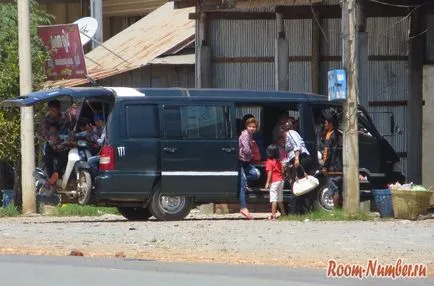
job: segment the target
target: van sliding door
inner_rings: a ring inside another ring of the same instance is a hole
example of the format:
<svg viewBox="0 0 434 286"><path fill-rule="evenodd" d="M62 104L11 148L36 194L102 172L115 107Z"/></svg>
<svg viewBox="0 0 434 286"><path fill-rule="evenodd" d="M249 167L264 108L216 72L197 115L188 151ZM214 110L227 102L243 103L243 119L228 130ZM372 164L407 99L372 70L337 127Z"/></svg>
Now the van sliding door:
<svg viewBox="0 0 434 286"><path fill-rule="evenodd" d="M234 110L233 105L224 103L220 104L207 104L193 103L189 105L161 105L162 138L161 145L162 174L161 187L162 193L166 195L176 195L191 196L203 199L214 199L235 197L237 193L238 179L237 148L237 142L234 136L231 121Z"/></svg>

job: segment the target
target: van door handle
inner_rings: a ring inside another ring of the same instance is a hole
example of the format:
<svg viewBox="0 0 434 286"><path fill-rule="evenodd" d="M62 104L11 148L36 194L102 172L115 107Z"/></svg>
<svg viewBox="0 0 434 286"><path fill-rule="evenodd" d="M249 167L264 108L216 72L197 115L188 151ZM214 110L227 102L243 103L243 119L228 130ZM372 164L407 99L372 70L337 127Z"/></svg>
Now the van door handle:
<svg viewBox="0 0 434 286"><path fill-rule="evenodd" d="M175 153L177 149L178 148L164 147L163 150L170 153Z"/></svg>
<svg viewBox="0 0 434 286"><path fill-rule="evenodd" d="M234 149L236 148L231 147L233 148L223 147L221 150L225 152L230 153L236 150Z"/></svg>

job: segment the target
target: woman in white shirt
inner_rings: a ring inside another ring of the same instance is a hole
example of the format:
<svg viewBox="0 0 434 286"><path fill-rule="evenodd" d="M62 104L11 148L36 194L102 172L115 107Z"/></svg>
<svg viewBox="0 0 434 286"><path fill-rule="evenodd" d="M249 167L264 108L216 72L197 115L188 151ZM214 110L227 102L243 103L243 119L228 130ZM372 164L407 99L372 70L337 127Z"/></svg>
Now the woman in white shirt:
<svg viewBox="0 0 434 286"><path fill-rule="evenodd" d="M290 163L294 165L297 171L297 177L302 179L305 175L304 173L310 174L312 166L312 159L303 139L298 132L294 130L292 122L288 121L287 123L283 125L283 129L286 133L286 148L288 152L288 158ZM303 168L299 168L300 164Z"/></svg>

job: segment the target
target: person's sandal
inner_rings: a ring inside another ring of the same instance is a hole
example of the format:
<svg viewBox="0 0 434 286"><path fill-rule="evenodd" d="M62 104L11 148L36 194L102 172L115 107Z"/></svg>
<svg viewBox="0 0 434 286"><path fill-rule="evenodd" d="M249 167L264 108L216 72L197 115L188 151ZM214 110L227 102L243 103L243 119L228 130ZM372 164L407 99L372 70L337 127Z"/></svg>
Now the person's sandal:
<svg viewBox="0 0 434 286"><path fill-rule="evenodd" d="M268 217L264 220L277 220L277 217L276 216L272 216L272 215Z"/></svg>
<svg viewBox="0 0 434 286"><path fill-rule="evenodd" d="M253 216L249 213L246 212L242 210L240 212L241 216L242 215L246 218L250 220L254 219L253 218Z"/></svg>

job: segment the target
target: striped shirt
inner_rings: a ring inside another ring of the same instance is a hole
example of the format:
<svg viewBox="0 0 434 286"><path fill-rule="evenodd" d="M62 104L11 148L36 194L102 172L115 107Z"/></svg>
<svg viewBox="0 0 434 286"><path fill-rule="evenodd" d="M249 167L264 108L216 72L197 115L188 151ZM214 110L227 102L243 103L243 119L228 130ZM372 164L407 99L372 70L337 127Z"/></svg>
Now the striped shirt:
<svg viewBox="0 0 434 286"><path fill-rule="evenodd" d="M249 134L247 130L243 130L240 136L239 137L239 148L238 157L240 161L249 162L251 161L253 157L253 153L252 149L253 139L252 135Z"/></svg>
<svg viewBox="0 0 434 286"><path fill-rule="evenodd" d="M286 148L288 151L288 159L291 160L295 157L295 152L300 150L300 154L305 154L310 155L309 151L308 151L302 138L298 132L294 130L289 130L286 134Z"/></svg>

